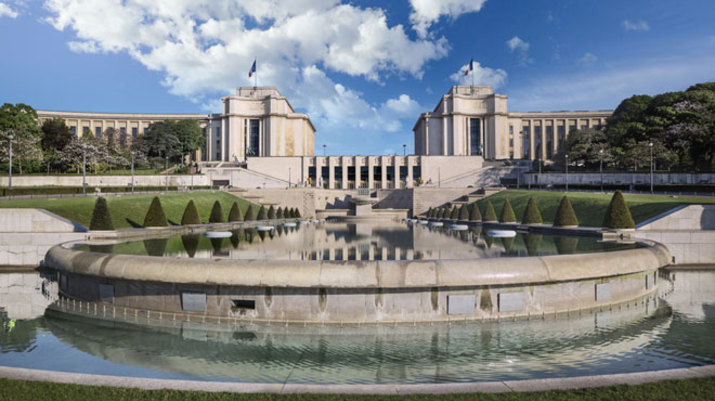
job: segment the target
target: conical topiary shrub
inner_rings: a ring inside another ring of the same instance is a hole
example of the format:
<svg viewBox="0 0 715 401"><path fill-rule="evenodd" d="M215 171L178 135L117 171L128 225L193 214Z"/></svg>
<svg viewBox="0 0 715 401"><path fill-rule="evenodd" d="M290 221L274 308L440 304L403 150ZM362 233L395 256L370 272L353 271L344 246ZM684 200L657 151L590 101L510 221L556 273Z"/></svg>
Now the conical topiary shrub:
<svg viewBox="0 0 715 401"><path fill-rule="evenodd" d="M297 218L301 218L301 214L298 208L295 208L295 217Z"/></svg>
<svg viewBox="0 0 715 401"><path fill-rule="evenodd" d="M459 211L456 206L454 206L452 207L449 218L453 220L454 220L458 219L459 215Z"/></svg>
<svg viewBox="0 0 715 401"><path fill-rule="evenodd" d="M506 198L503 206L500 218L501 223L512 223L516 222L516 219L514 211L512 207L508 198Z"/></svg>
<svg viewBox="0 0 715 401"><path fill-rule="evenodd" d="M224 221L222 209L221 205L219 201L215 201L212 208L209 219L209 223L223 223Z"/></svg>
<svg viewBox="0 0 715 401"><path fill-rule="evenodd" d="M276 219L276 213L275 208L271 205L268 210L267 214L267 218L272 220L275 219Z"/></svg>
<svg viewBox="0 0 715 401"><path fill-rule="evenodd" d="M201 220L197 208L194 203L193 199L190 199L183 213L181 221L181 225L201 224Z"/></svg>
<svg viewBox="0 0 715 401"><path fill-rule="evenodd" d="M542 224L543 220L541 214L535 201L533 197L530 197L522 219L522 224Z"/></svg>
<svg viewBox="0 0 715 401"><path fill-rule="evenodd" d="M159 197L155 196L152 201L145 217L143 225L145 227L164 227L168 225L167 219L160 201Z"/></svg>
<svg viewBox="0 0 715 401"><path fill-rule="evenodd" d="M264 206L260 206L259 210L258 211L256 219L259 220L265 220L267 217L266 208L265 210Z"/></svg>
<svg viewBox="0 0 715 401"><path fill-rule="evenodd" d="M113 224L111 218L107 204L106 199L102 197L100 197L96 200L89 228L91 230L114 230Z"/></svg>
<svg viewBox="0 0 715 401"><path fill-rule="evenodd" d="M444 219L448 218L449 214L449 210L446 208L442 208L440 215L441 220L442 219Z"/></svg>
<svg viewBox="0 0 715 401"><path fill-rule="evenodd" d="M245 221L254 221L256 218L254 209L253 205L249 205L249 206L245 215L244 220Z"/></svg>
<svg viewBox="0 0 715 401"><path fill-rule="evenodd" d="M464 204L460 207L459 212L459 220L468 220L469 218L469 212L466 204Z"/></svg>
<svg viewBox="0 0 715 401"><path fill-rule="evenodd" d="M620 190L617 190L614 194L608 207L602 224L603 227L618 229L625 229L634 228L635 224L629 209Z"/></svg>
<svg viewBox="0 0 715 401"><path fill-rule="evenodd" d="M276 213L276 218L279 219L283 219L283 212L282 208L278 207ZM281 227L280 225L279 227Z"/></svg>
<svg viewBox="0 0 715 401"><path fill-rule="evenodd" d="M432 218L433 213L433 209L434 208L430 207L427 212L426 215L427 218Z"/></svg>
<svg viewBox="0 0 715 401"><path fill-rule="evenodd" d="M579 223L575 213L571 204L567 196L564 196L561 201L556 213L553 224L554 227L559 227L578 226Z"/></svg>
<svg viewBox="0 0 715 401"><path fill-rule="evenodd" d="M477 204L473 203L471 206L471 209L469 219L471 221L481 221L482 219L481 213Z"/></svg>
<svg viewBox="0 0 715 401"><path fill-rule="evenodd" d="M482 220L485 222L496 222L497 220L496 214L493 206L491 202L486 200L486 204Z"/></svg>
<svg viewBox="0 0 715 401"><path fill-rule="evenodd" d="M239 222L244 220L243 215L237 202L233 202L232 206L229 212L228 218L228 222Z"/></svg>
<svg viewBox="0 0 715 401"><path fill-rule="evenodd" d="M283 214L284 218L290 218L290 212L287 206L286 205L283 209Z"/></svg>

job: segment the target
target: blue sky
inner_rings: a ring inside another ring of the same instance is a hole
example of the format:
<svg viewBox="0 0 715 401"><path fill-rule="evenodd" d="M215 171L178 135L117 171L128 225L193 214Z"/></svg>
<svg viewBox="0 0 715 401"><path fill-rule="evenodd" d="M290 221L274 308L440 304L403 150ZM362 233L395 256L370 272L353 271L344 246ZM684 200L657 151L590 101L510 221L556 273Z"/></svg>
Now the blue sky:
<svg viewBox="0 0 715 401"><path fill-rule="evenodd" d="M246 76L254 57L258 59L259 85L278 86L297 110L309 113L317 128L316 151L325 143L329 154L400 154L403 142L412 151L412 127L420 112L432 110L442 95L463 76L459 73L472 57L477 64L476 84L492 84L498 92L508 95L510 111L614 109L623 98L635 94L681 90L694 83L715 80L715 3L711 0L550 1L444 0L360 1L347 3L336 0L123 0L0 0L0 102L24 102L38 109L109 112L190 113L219 112L219 98L253 82Z"/></svg>

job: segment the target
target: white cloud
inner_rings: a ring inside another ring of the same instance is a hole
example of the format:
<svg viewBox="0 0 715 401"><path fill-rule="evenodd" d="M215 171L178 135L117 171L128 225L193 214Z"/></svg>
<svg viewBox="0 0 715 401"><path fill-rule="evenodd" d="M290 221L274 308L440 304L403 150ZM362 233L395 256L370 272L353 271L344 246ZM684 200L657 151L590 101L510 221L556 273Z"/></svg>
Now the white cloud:
<svg viewBox="0 0 715 401"><path fill-rule="evenodd" d="M507 72L501 69L493 69L488 67L484 67L478 62L474 62L473 71L471 71L469 75L473 75L475 84L482 85L490 85L495 89L505 84L507 79ZM464 74L469 64L464 64L459 70L460 71L449 76L451 80L461 85L470 85L472 81L472 77Z"/></svg>
<svg viewBox="0 0 715 401"><path fill-rule="evenodd" d="M650 26L647 22L642 20L632 21L628 20L624 20L623 23L623 28L627 31L648 31L650 30Z"/></svg>
<svg viewBox="0 0 715 401"><path fill-rule="evenodd" d="M528 53L530 46L530 44L517 36L515 36L512 38L505 42L512 53L516 53L518 58L521 65L526 65L532 63L533 59L529 57Z"/></svg>
<svg viewBox="0 0 715 401"><path fill-rule="evenodd" d="M486 0L409 0L413 10L410 15L410 20L413 28L421 38L427 37L428 29L443 16L447 16L453 19L463 14L480 11Z"/></svg>
<svg viewBox="0 0 715 401"><path fill-rule="evenodd" d="M0 17L2 17L6 16L10 18L16 18L19 14L18 12L13 10L11 7L6 4L2 3L0 3Z"/></svg>
<svg viewBox="0 0 715 401"><path fill-rule="evenodd" d="M590 66L594 64L598 61L598 57L593 54L589 52L586 52L582 57L577 60L577 64L579 65L586 66Z"/></svg>
<svg viewBox="0 0 715 401"><path fill-rule="evenodd" d="M256 57L259 85L277 86L288 97L296 108L307 110L319 129L348 128L393 132L404 129L401 118L415 118L420 105L406 95L372 103L365 100L363 95L332 80L327 73L336 72L379 82L383 76L406 74L421 79L426 62L447 56L449 46L445 38L409 38L402 25L389 26L384 10L343 4L336 0L275 0L238 3L230 0L46 0L44 4L51 16L48 20L57 30L74 30L75 36L68 45L72 51L91 53L126 53L149 69L163 73L163 83L172 94L184 96L218 112L216 95L229 93L235 86L254 85L246 73Z"/></svg>

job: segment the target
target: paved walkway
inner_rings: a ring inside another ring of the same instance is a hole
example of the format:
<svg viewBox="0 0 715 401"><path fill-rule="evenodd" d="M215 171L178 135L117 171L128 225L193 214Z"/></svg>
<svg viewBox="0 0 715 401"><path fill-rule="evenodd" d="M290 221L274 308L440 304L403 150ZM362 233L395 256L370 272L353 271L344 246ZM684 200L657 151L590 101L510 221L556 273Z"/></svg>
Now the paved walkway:
<svg viewBox="0 0 715 401"><path fill-rule="evenodd" d="M118 387L131 387L149 390L168 389L187 391L231 392L244 393L330 393L353 394L416 394L525 392L555 390L565 390L590 387L599 387L626 384L633 385L675 379L688 379L715 376L715 364L696 367L633 373L563 378L466 383L416 384L412 385L398 384L374 385L316 385L281 383L245 383L157 379L72 373L8 367L0 366L0 377L18 380L45 381L61 383Z"/></svg>

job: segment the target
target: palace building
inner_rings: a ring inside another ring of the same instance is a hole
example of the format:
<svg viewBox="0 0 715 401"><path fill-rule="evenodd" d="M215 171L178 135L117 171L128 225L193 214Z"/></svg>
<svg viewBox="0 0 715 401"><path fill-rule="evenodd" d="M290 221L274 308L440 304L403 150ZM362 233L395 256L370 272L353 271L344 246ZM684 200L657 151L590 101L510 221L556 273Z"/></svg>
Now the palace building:
<svg viewBox="0 0 715 401"><path fill-rule="evenodd" d="M494 93L490 86L453 86L440 100L432 112L422 113L413 126L415 155L337 156L315 156L315 128L308 115L296 112L286 97L273 87L242 87L237 89L236 94L222 98L223 108L220 114L143 114L85 113L38 110L39 123L52 118L63 118L74 133L90 132L99 137L111 128L133 139L142 134L151 123L168 119L197 119L204 131L206 140L205 152L195 156L209 167L223 167L215 173L230 185L243 184L253 186L256 182L306 186L334 189L370 188L387 189L411 188L418 185L435 186L449 185L460 186L473 185L473 181L463 179L479 174L485 159L550 160L569 134L577 129L602 128L613 111L508 112L506 95ZM235 178L250 172L253 180ZM243 172L225 170L233 167Z"/></svg>

